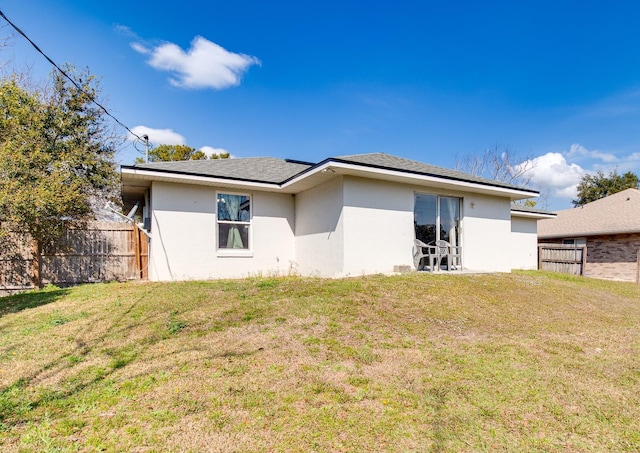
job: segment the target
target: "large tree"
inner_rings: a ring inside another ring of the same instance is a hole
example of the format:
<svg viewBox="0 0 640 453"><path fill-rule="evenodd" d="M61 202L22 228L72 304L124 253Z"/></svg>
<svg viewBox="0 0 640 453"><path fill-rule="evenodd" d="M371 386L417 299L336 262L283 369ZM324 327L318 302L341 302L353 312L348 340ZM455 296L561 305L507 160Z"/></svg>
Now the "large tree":
<svg viewBox="0 0 640 453"><path fill-rule="evenodd" d="M59 72L52 73L52 81L43 89L34 89L13 77L0 80L0 232L9 230L26 235L34 242L34 284L41 286L40 275L42 246L54 243L69 226L82 224L92 216L92 201L116 193L117 173L114 158L118 140L104 117L104 111L93 102L99 94L96 78L87 71L78 72L67 66L64 70L73 77L78 86L71 83Z"/></svg>
<svg viewBox="0 0 640 453"><path fill-rule="evenodd" d="M200 160L225 158L229 158L229 153L212 154L209 158L205 152L186 145L174 145L162 144L149 150L148 157L149 162L185 161L188 160ZM136 163L143 163L146 161L142 158L136 158Z"/></svg>
<svg viewBox="0 0 640 453"><path fill-rule="evenodd" d="M599 171L595 174L586 174L582 177L580 182L577 187L577 198L571 201L575 208L629 188L637 188L639 184L638 176L631 172L627 172L622 175L618 174L617 170L613 170L606 176L603 171Z"/></svg>

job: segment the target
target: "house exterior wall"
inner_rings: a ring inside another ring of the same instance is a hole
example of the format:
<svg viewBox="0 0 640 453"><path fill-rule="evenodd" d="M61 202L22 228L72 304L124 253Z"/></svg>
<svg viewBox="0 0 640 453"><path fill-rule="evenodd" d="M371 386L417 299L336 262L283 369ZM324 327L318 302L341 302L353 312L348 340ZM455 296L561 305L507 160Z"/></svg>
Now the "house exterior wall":
<svg viewBox="0 0 640 453"><path fill-rule="evenodd" d="M338 177L313 188L295 195L295 259L298 271L301 275L325 277L339 277L343 275L344 257L343 200L343 177Z"/></svg>
<svg viewBox="0 0 640 453"><path fill-rule="evenodd" d="M632 234L606 235L599 236L587 237L587 257L584 276L607 279L635 282L637 278L638 262L638 252L640 249L640 233Z"/></svg>
<svg viewBox="0 0 640 453"><path fill-rule="evenodd" d="M510 200L505 198L487 196L478 194L467 194L464 199L463 206L462 244L463 248L463 268L470 270L496 272L510 272L514 264L514 260L510 258L512 241L510 240L511 230Z"/></svg>
<svg viewBox="0 0 640 453"><path fill-rule="evenodd" d="M412 253L414 233L414 221L413 216L416 193L427 193L461 198L461 239L463 268L471 270L509 272L516 262L520 268L526 265L537 266L537 256L521 265L518 260L510 258L512 245L511 234L510 200L502 198L407 185L349 177L344 177L344 266L341 276L394 272L394 266L413 266ZM537 242L535 232L528 242L532 248L528 253L535 254ZM524 247L524 240L519 243Z"/></svg>
<svg viewBox="0 0 640 453"><path fill-rule="evenodd" d="M237 278L255 275L287 274L294 259L294 201L292 195L263 192L252 193L251 251L238 251L235 256L229 256L231 251L217 252L216 217L216 189L204 186L153 182L151 193L153 210L149 267L149 279L159 281L223 278Z"/></svg>
<svg viewBox="0 0 640 453"><path fill-rule="evenodd" d="M521 269L534 270L538 268L537 245L537 219L513 216L511 219L511 246L510 250L511 266L512 269Z"/></svg>
<svg viewBox="0 0 640 453"><path fill-rule="evenodd" d="M152 221L149 276L151 280L170 280L240 278L255 275L280 275L292 273L308 276L335 277L394 272L396 266L413 267L412 252L414 233L413 211L416 193L428 193L462 198L460 223L463 269L508 272L512 267L523 268L538 262L529 255L536 251L535 242L524 256L530 241L524 237L533 233L524 224L515 226L517 234L524 235L518 239L518 258L511 258L516 242L512 235L509 199L450 191L347 176L337 176L331 180L295 195L256 191L248 194L252 197L251 247L249 251L217 250L216 217L216 188L197 185L154 182L151 189ZM221 189L224 194L233 190Z"/></svg>
<svg viewBox="0 0 640 453"><path fill-rule="evenodd" d="M344 177L344 263L343 276L379 273L390 273L394 271L394 266L405 266L412 268L412 250L414 234L413 218L414 200L414 190L409 186L360 178Z"/></svg>

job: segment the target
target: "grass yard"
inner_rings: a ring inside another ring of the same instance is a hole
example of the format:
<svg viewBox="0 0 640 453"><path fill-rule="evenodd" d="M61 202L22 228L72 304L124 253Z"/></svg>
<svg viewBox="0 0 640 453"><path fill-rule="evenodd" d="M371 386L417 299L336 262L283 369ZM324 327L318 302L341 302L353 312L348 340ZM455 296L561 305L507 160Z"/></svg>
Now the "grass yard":
<svg viewBox="0 0 640 453"><path fill-rule="evenodd" d="M46 290L0 299L0 451L52 452L99 451L115 452L218 451L222 452L537 451L640 451L640 286L533 272L491 275L428 275L378 276L336 280L277 278L177 283L115 283Z"/></svg>

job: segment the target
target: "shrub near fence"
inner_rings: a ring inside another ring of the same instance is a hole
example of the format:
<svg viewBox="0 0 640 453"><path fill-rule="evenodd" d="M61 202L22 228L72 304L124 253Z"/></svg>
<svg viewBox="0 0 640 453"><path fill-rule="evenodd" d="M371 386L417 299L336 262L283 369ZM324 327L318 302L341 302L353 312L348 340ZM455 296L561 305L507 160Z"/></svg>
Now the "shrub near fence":
<svg viewBox="0 0 640 453"><path fill-rule="evenodd" d="M146 236L136 227L128 223L106 222L97 222L88 225L85 229L68 229L55 247L47 247L43 250L41 276L43 284L54 284L58 286L68 286L73 284L146 278L146 271L148 250ZM11 234L3 239L3 244L0 250L0 296L34 288L32 280L33 272L33 257L31 244L28 239L16 234Z"/></svg>

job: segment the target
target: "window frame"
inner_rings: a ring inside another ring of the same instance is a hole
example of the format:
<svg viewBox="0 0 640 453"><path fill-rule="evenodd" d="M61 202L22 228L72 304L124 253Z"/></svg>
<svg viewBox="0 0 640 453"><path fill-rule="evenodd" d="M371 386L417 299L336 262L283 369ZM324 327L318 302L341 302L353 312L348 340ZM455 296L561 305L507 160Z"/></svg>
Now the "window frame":
<svg viewBox="0 0 640 453"><path fill-rule="evenodd" d="M253 256L253 198L252 194L244 192L226 191L216 191L215 217L216 219L215 231L216 251L217 256L222 257L226 256L243 257L249 257ZM246 197L249 202L249 221L236 220L220 220L219 215L218 203L222 196L229 195ZM240 225L248 227L247 238L248 243L246 248L236 248L220 247L220 225Z"/></svg>
<svg viewBox="0 0 640 453"><path fill-rule="evenodd" d="M458 216L455 220L456 239L455 244L457 246L463 246L462 224L463 220L463 210L464 198L457 195L442 194L429 192L416 192L414 194L414 204L413 208L414 212L414 225L416 224L415 218L416 214L416 207L417 201L420 196L427 196L435 198L435 237L434 241L437 240L442 239L440 235L440 227L442 224L441 220L442 198L449 198L457 200L457 212ZM417 232L415 226L414 227L414 238L417 238ZM451 242L451 238L449 238L449 242Z"/></svg>
<svg viewBox="0 0 640 453"><path fill-rule="evenodd" d="M563 238L562 240L562 244L565 245L574 245L579 247L581 246L585 246L587 245L587 241L586 237L576 237L572 238Z"/></svg>

